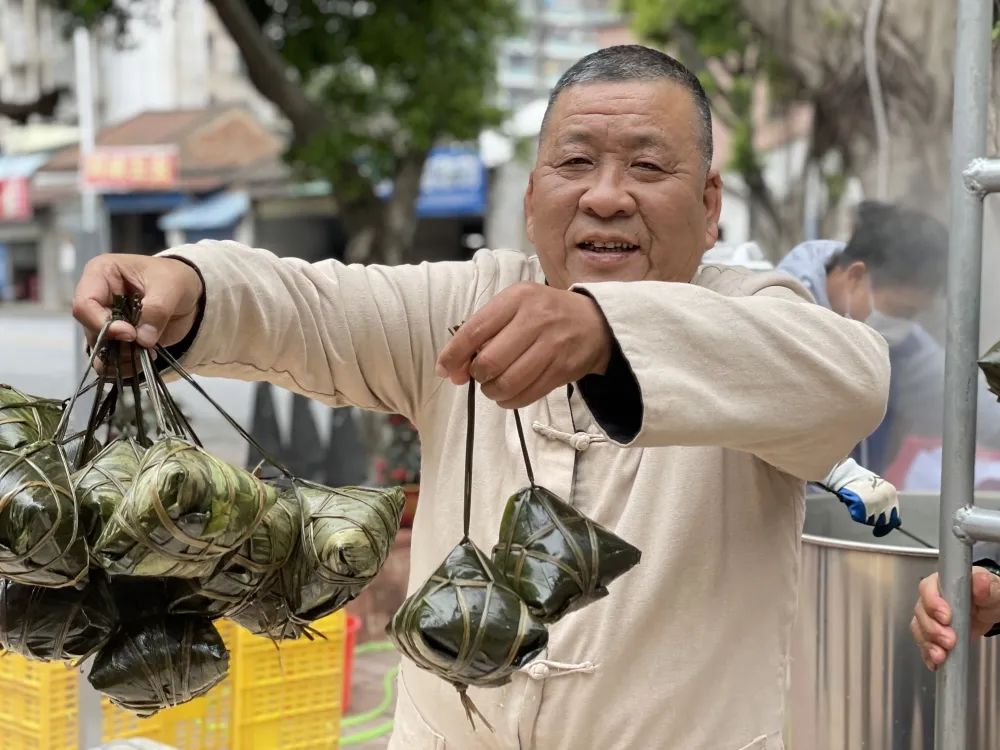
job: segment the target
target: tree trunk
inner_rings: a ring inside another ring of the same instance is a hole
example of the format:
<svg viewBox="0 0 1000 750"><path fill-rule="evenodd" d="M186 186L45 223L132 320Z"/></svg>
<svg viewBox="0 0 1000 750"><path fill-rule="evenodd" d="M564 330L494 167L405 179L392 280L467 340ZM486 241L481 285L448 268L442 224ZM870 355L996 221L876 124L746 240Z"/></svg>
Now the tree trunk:
<svg viewBox="0 0 1000 750"><path fill-rule="evenodd" d="M386 200L366 198L353 203L340 204L340 214L350 237L347 247L347 261L355 263L377 263L389 265L397 265L408 261L418 221L416 205L420 190L421 178L428 154L428 150L419 150L405 155L399 162L392 195Z"/></svg>
<svg viewBox="0 0 1000 750"><path fill-rule="evenodd" d="M890 131L888 193L884 198L905 203L945 218L948 210L949 157L955 39L955 3L932 0L885 0L877 37L878 71L884 94ZM820 158L829 151L838 151L845 157L847 173L859 174L867 195L875 196L877 162L872 109L864 67L863 38L868 0L739 0L748 19L799 86L799 96L816 107L813 158ZM996 109L994 104L990 141L997 146ZM1000 97L993 86L994 102Z"/></svg>

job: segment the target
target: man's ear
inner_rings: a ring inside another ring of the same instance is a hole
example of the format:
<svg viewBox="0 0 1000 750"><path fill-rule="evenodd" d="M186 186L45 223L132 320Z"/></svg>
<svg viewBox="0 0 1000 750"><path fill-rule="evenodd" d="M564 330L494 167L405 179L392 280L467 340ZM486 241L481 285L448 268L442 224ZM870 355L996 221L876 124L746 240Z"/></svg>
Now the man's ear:
<svg viewBox="0 0 1000 750"><path fill-rule="evenodd" d="M533 245L535 241L534 236L534 226L533 203L532 199L533 195L533 178L534 172L529 175L528 184L525 193L523 203L524 212L526 223L526 233L529 240Z"/></svg>
<svg viewBox="0 0 1000 750"><path fill-rule="evenodd" d="M849 264L846 271L848 277L851 281L858 282L864 279L868 272L866 262L858 260Z"/></svg>
<svg viewBox="0 0 1000 750"><path fill-rule="evenodd" d="M719 171L711 168L706 176L703 194L703 202L705 214L705 236L704 240L706 250L714 247L718 240L719 232L719 220L721 212L723 183Z"/></svg>

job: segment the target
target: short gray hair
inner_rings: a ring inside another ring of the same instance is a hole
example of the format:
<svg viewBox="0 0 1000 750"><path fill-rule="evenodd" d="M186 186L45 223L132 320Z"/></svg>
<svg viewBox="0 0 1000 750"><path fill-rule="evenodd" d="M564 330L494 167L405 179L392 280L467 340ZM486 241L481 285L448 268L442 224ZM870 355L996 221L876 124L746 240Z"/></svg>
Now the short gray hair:
<svg viewBox="0 0 1000 750"><path fill-rule="evenodd" d="M544 132L551 110L561 92L569 87L594 82L669 80L682 86L692 95L698 117L698 125L702 155L706 164L710 166L713 156L712 118L708 97L698 78L685 66L674 58L660 51L640 45L620 45L601 49L580 59L564 73L551 91L541 129Z"/></svg>

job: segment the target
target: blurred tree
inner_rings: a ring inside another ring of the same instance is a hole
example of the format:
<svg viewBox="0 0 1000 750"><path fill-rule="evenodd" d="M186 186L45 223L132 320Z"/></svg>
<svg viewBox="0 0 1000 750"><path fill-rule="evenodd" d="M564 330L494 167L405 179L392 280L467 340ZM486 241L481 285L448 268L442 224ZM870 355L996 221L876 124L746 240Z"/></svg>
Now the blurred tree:
<svg viewBox="0 0 1000 750"><path fill-rule="evenodd" d="M350 260L396 264L404 261L416 227L416 205L423 166L431 146L444 139L475 139L483 128L498 123L502 114L492 103L499 41L517 28L517 0L208 0L239 48L252 84L290 121L294 137L289 156L306 177L330 180L349 236L348 255ZM112 30L126 38L130 17L149 13L142 0L48 0L68 15L69 23ZM394 186L391 197L381 200L376 189L382 184Z"/></svg>
<svg viewBox="0 0 1000 750"><path fill-rule="evenodd" d="M753 150L753 101L761 93L777 104L801 102L811 106L813 114L807 163L821 168L833 209L841 194L845 175L859 175L867 195L878 195L877 133L865 62L865 31L874 19L876 66L889 133L890 166L885 177L885 198L909 203L943 216L947 211L953 64L955 41L955 3L936 0L883 0L877 17L869 16L874 0L621 0L633 13L636 30L648 38L669 45L705 79L718 117L733 133L732 167L745 178L752 201L772 224L789 218L768 205L768 187L760 169L761 157ZM1000 152L997 105L991 113L991 149ZM801 226L801 217L795 217L791 227ZM1000 102L1000 86L993 89Z"/></svg>
<svg viewBox="0 0 1000 750"><path fill-rule="evenodd" d="M725 167L741 175L751 207L750 236L761 238L782 233L782 219L769 186L765 180L761 160L754 146L754 106L759 83L770 76L777 80L777 61L771 57L761 43L761 37L749 22L736 0L623 0L625 9L633 14L633 25L639 35L655 45L673 48L679 58L697 74L712 101L714 114L730 134L729 162Z"/></svg>

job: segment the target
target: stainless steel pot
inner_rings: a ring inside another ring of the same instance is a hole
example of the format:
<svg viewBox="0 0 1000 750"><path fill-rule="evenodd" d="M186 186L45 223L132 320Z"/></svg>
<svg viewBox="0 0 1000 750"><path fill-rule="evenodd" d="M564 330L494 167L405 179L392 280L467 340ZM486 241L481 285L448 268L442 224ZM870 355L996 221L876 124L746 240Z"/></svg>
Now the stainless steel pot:
<svg viewBox="0 0 1000 750"><path fill-rule="evenodd" d="M802 552L800 603L791 649L788 750L933 750L935 678L922 663L909 631L919 581L936 570L937 549L927 549L897 532L876 540L869 529L851 520L845 508L831 495L808 497ZM970 668L970 750L1000 749L1000 669L997 643L992 639L974 646ZM937 546L939 498L933 494L913 493L900 497L905 529ZM983 493L976 501L985 507L1000 508L999 493ZM995 544L975 549L976 555L998 557Z"/></svg>

